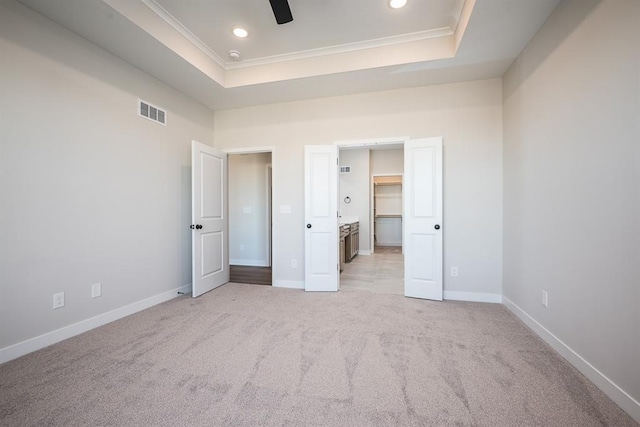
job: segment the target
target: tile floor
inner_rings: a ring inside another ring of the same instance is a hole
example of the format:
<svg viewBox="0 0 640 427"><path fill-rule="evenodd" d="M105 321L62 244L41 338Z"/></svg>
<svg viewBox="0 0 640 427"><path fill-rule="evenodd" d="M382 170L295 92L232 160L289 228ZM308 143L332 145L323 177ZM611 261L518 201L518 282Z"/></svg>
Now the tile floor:
<svg viewBox="0 0 640 427"><path fill-rule="evenodd" d="M403 256L401 252L401 247L376 247L373 255L358 255L349 263L345 264L345 267L340 277L340 286L341 290L365 290L376 293L404 295L403 275L404 276Z"/></svg>

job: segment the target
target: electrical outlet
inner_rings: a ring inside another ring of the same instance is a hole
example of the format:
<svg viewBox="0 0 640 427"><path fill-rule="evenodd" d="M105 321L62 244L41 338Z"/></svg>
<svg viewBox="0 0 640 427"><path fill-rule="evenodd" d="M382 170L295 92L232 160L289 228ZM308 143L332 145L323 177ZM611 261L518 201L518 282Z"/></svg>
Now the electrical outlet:
<svg viewBox="0 0 640 427"><path fill-rule="evenodd" d="M65 303L65 296L64 292L60 292L53 295L53 309L56 309L64 307Z"/></svg>
<svg viewBox="0 0 640 427"><path fill-rule="evenodd" d="M542 289L542 293L541 302L544 307L548 308L548 292L543 290Z"/></svg>
<svg viewBox="0 0 640 427"><path fill-rule="evenodd" d="M458 268L456 267L452 267L451 270L451 276L453 277L457 277L458 275Z"/></svg>
<svg viewBox="0 0 640 427"><path fill-rule="evenodd" d="M96 298L101 296L101 283L96 283L91 286L91 296L92 298Z"/></svg>
<svg viewBox="0 0 640 427"><path fill-rule="evenodd" d="M291 267L293 268L297 268L297 259L292 259L291 262Z"/></svg>

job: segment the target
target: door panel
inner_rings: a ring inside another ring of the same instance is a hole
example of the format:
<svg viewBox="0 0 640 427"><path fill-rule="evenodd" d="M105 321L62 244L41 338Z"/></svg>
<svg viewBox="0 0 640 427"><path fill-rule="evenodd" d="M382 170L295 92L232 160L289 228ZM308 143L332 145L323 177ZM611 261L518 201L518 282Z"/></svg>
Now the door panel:
<svg viewBox="0 0 640 427"><path fill-rule="evenodd" d="M442 196L442 137L407 141L404 148L405 176L404 185L405 195L404 199L405 225L404 235L405 273L405 296L437 300L443 300L443 228L442 219L443 215Z"/></svg>
<svg viewBox="0 0 640 427"><path fill-rule="evenodd" d="M205 152L201 152L202 175L203 190L201 194L202 201L201 206L201 218L216 219L222 219L222 210L224 206L223 199L224 192L220 191L207 191L210 189L219 189L222 185L224 170L224 160L214 155Z"/></svg>
<svg viewBox="0 0 640 427"><path fill-rule="evenodd" d="M223 236L222 232L214 232L210 233L201 233L201 245L202 249L201 252L202 256L201 261L202 266L201 277L205 278L210 275L220 272L223 268L224 261Z"/></svg>
<svg viewBox="0 0 640 427"><path fill-rule="evenodd" d="M192 296L196 297L229 281L228 249L227 187L226 183L227 175L227 155L221 151L209 146L193 141L192 146L192 253L193 260L192 271Z"/></svg>
<svg viewBox="0 0 640 427"><path fill-rule="evenodd" d="M337 146L305 146L305 291L338 291L338 274L339 270L338 259L337 176Z"/></svg>

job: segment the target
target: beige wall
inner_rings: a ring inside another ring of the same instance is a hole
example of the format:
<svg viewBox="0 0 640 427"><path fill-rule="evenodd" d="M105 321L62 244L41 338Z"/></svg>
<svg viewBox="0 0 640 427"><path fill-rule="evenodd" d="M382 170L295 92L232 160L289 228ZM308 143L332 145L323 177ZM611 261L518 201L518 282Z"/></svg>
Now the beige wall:
<svg viewBox="0 0 640 427"><path fill-rule="evenodd" d="M340 193L338 201L339 212L341 216L358 217L359 221L359 250L361 254L370 253L370 180L369 149L365 148L357 149L340 149L339 154L340 166L351 166L351 174L339 174L339 189ZM350 204L344 201L346 197L350 197Z"/></svg>
<svg viewBox="0 0 640 427"><path fill-rule="evenodd" d="M192 138L211 145L213 134L213 112L20 5L4 2L0 6L0 220L0 362L10 352L4 350L9 346L70 325L58 337L81 330L77 323L143 301L142 306L175 296L178 288L191 283L191 188L190 146ZM138 97L168 110L167 127L136 116ZM52 310L52 295L57 292L66 292L66 307ZM102 283L102 298L91 299L91 284Z"/></svg>
<svg viewBox="0 0 640 427"><path fill-rule="evenodd" d="M505 150L504 173L504 295L524 313L546 330L539 329L550 341L559 340L585 360L564 352L624 408L640 420L640 290L640 3L636 0L572 1L562 3L504 77L504 126ZM636 400L635 404L596 372L593 367ZM549 292L549 308L541 305L541 290Z"/></svg>
<svg viewBox="0 0 640 427"><path fill-rule="evenodd" d="M370 163L371 161L371 174L393 174L402 175L404 171L404 149L384 149L382 150L371 150Z"/></svg>
<svg viewBox="0 0 640 427"><path fill-rule="evenodd" d="M445 274L445 291L470 293L498 297L501 293L502 251L502 86L500 79L407 89L279 104L216 112L214 131L215 146L222 148L233 148L257 146L276 146L274 157L275 250L274 261L277 273L276 281L303 286L304 227L303 148L305 144L332 144L336 141L397 137L401 136L422 137L442 136L444 140L444 198L445 272L449 272L451 265L460 268L457 279ZM279 205L291 205L291 214L278 213ZM297 268L291 266L291 259L298 259Z"/></svg>

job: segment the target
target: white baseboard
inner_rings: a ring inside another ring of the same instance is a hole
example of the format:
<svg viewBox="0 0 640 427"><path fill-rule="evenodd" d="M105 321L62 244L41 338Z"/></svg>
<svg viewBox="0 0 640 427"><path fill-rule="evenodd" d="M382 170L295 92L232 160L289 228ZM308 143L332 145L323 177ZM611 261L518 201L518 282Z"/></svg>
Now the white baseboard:
<svg viewBox="0 0 640 427"><path fill-rule="evenodd" d="M18 343L4 348L0 349L0 364L4 363L27 354L96 328L138 312L167 301L179 296L179 293L191 294L191 284L189 284L133 303L87 319Z"/></svg>
<svg viewBox="0 0 640 427"><path fill-rule="evenodd" d="M274 280L273 285L273 287L287 288L294 289L305 289L304 282L305 281L283 280Z"/></svg>
<svg viewBox="0 0 640 427"><path fill-rule="evenodd" d="M362 255L369 256L371 255L371 251L367 250L358 250L358 255Z"/></svg>
<svg viewBox="0 0 640 427"><path fill-rule="evenodd" d="M230 259L229 262L230 265L245 266L267 267L269 267L269 264L267 260L256 260L234 259Z"/></svg>
<svg viewBox="0 0 640 427"><path fill-rule="evenodd" d="M636 421L640 423L640 403L602 373L596 368L547 329L522 309L507 298L503 296L503 304L522 321L555 350L584 375Z"/></svg>
<svg viewBox="0 0 640 427"><path fill-rule="evenodd" d="M498 303L502 303L502 295L500 294L478 293L470 292L446 291L443 292L443 296L445 300L453 300L473 302Z"/></svg>

